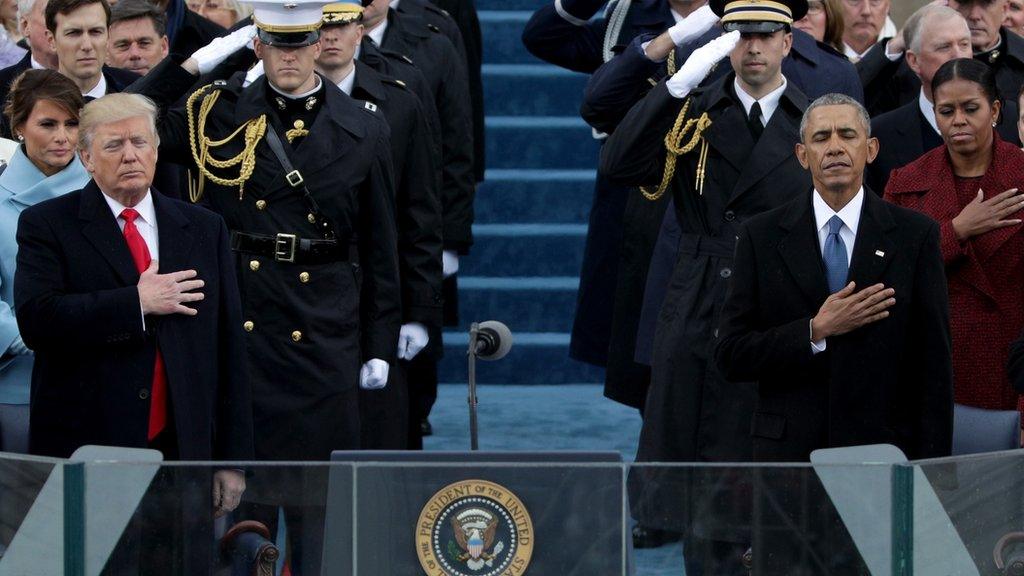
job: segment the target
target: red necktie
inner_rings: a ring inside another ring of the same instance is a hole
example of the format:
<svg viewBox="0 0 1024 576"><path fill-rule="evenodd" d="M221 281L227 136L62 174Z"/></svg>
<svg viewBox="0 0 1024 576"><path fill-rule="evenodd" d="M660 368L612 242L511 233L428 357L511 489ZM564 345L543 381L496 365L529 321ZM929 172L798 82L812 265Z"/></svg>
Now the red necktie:
<svg viewBox="0 0 1024 576"><path fill-rule="evenodd" d="M166 419L167 387L164 363L158 347L156 352L151 394L151 398L148 431L148 440L152 441L166 426ZM139 232L134 221L139 215L137 211L131 208L127 208L122 211L121 216L125 221L123 232L127 244L136 267L140 274L148 268L152 260L147 244Z"/></svg>

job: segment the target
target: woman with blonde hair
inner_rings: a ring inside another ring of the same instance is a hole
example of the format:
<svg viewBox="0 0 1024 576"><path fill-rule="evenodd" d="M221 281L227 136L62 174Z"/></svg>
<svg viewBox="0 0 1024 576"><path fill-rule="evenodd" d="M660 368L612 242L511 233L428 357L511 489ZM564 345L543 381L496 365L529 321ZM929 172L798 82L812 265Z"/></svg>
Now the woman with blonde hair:
<svg viewBox="0 0 1024 576"><path fill-rule="evenodd" d="M808 33L818 41L826 44L841 52L843 51L843 41L844 21L842 8L839 4L840 0L808 0L808 12L803 18L793 23L793 27Z"/></svg>

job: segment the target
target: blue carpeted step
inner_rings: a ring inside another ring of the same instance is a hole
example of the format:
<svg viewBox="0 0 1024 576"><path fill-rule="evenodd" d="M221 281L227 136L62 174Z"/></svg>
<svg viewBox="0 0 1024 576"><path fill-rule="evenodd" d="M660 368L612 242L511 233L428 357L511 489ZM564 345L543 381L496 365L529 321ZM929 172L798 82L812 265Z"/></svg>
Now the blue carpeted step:
<svg viewBox="0 0 1024 576"><path fill-rule="evenodd" d="M477 361L477 382L481 384L547 384L600 383L604 381L603 370L568 358L569 333L538 333L522 332L513 334L514 343L510 352L503 360L492 362ZM468 341L468 331L444 333L445 353L439 367L439 382L466 382L468 378L466 352Z"/></svg>
<svg viewBox="0 0 1024 576"><path fill-rule="evenodd" d="M473 226L474 244L470 256L460 259L460 273L471 276L492 276L505 277L528 276L572 276L578 274L581 266L587 228L587 224L482 224Z"/></svg>
<svg viewBox="0 0 1024 576"><path fill-rule="evenodd" d="M592 201L595 176L595 170L531 170L525 169L499 170L487 170L485 181L477 191L474 204L475 221L482 224L503 223L586 223Z"/></svg>
<svg viewBox="0 0 1024 576"><path fill-rule="evenodd" d="M484 64L482 70L486 113L491 116L578 116L588 76L546 64Z"/></svg>
<svg viewBox="0 0 1024 576"><path fill-rule="evenodd" d="M524 277L512 278L467 276L459 278L459 315L466 327L471 321L498 320L504 322L515 332L568 332L572 327L578 284L578 277Z"/></svg>
<svg viewBox="0 0 1024 576"><path fill-rule="evenodd" d="M580 117L517 117L513 116L497 117L486 117L486 151L489 168L509 169L520 168L594 169L598 164L599 145L593 138L591 129Z"/></svg>
<svg viewBox="0 0 1024 576"><path fill-rule="evenodd" d="M529 53L522 42L521 35L526 23L532 15L532 10L517 11L509 10L499 10L497 11L482 11L478 12L483 40L483 62L490 64L523 63L538 64L542 62Z"/></svg>
<svg viewBox="0 0 1024 576"><path fill-rule="evenodd" d="M533 11L544 5L553 4L553 0L475 0L475 5L478 11L497 11L506 10Z"/></svg>

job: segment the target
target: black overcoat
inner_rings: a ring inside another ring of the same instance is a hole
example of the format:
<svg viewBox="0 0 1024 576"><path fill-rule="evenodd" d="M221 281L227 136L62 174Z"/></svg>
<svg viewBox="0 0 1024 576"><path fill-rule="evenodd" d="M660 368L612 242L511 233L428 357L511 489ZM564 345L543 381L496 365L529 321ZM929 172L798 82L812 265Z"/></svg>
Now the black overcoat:
<svg viewBox="0 0 1024 576"><path fill-rule="evenodd" d="M323 104L308 134L294 151L286 144L292 164L302 175L323 216L330 221L341 243L349 243L349 261L296 264L240 252L236 253L244 319L250 329L246 334L255 411L257 458L275 460L327 460L332 450L359 447L358 392L359 365L373 357L393 362L401 317L392 166L389 130L380 112L371 110L326 81ZM273 236L282 233L308 239L322 238L322 221L311 221L309 205L300 190L291 187L285 179L285 172L263 139L256 146L255 170L241 194L238 186L221 186L207 179L203 199L224 218L230 231ZM132 88L156 100L164 113L160 125L161 156L194 168L185 108L168 108L193 78L169 57ZM284 129L269 108L265 75L243 90L241 72L216 88L221 93L206 122L206 134L220 140L252 118L267 114L268 130L276 129L284 142ZM231 157L241 152L241 137L214 151L217 158Z"/></svg>
<svg viewBox="0 0 1024 576"><path fill-rule="evenodd" d="M658 320L651 375L637 460L641 462L745 461L750 459L749 422L755 390L751 384L727 383L712 365L713 336L732 269L732 256L739 225L747 219L785 203L806 190L811 181L794 156L794 146L798 139L798 125L807 101L803 93L790 82L756 146L746 122L746 113L733 92L734 73L721 79L691 93L688 117L696 119L706 112L711 123L701 139L708 145L703 188L699 188L697 174L702 145L679 157L670 189L682 231L677 261ZM603 148L601 169L611 180L626 185L656 187L661 180L665 163L664 140L685 103L669 95L664 80L631 110ZM690 479L665 479L644 483L641 496L634 490L634 512L646 524L682 530L687 527L687 508L668 504L686 498L680 492ZM743 528L739 519L732 528Z"/></svg>

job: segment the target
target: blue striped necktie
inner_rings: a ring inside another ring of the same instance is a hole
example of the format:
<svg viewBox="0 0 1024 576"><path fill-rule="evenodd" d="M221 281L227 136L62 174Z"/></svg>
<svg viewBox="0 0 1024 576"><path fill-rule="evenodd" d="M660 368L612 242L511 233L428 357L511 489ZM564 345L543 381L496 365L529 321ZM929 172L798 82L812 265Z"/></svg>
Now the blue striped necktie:
<svg viewBox="0 0 1024 576"><path fill-rule="evenodd" d="M843 222L838 215L833 215L828 222L828 234L825 241L823 251L823 257L828 285L830 293L835 293L844 287L847 281L848 269L847 251L843 239L838 233L843 226Z"/></svg>

